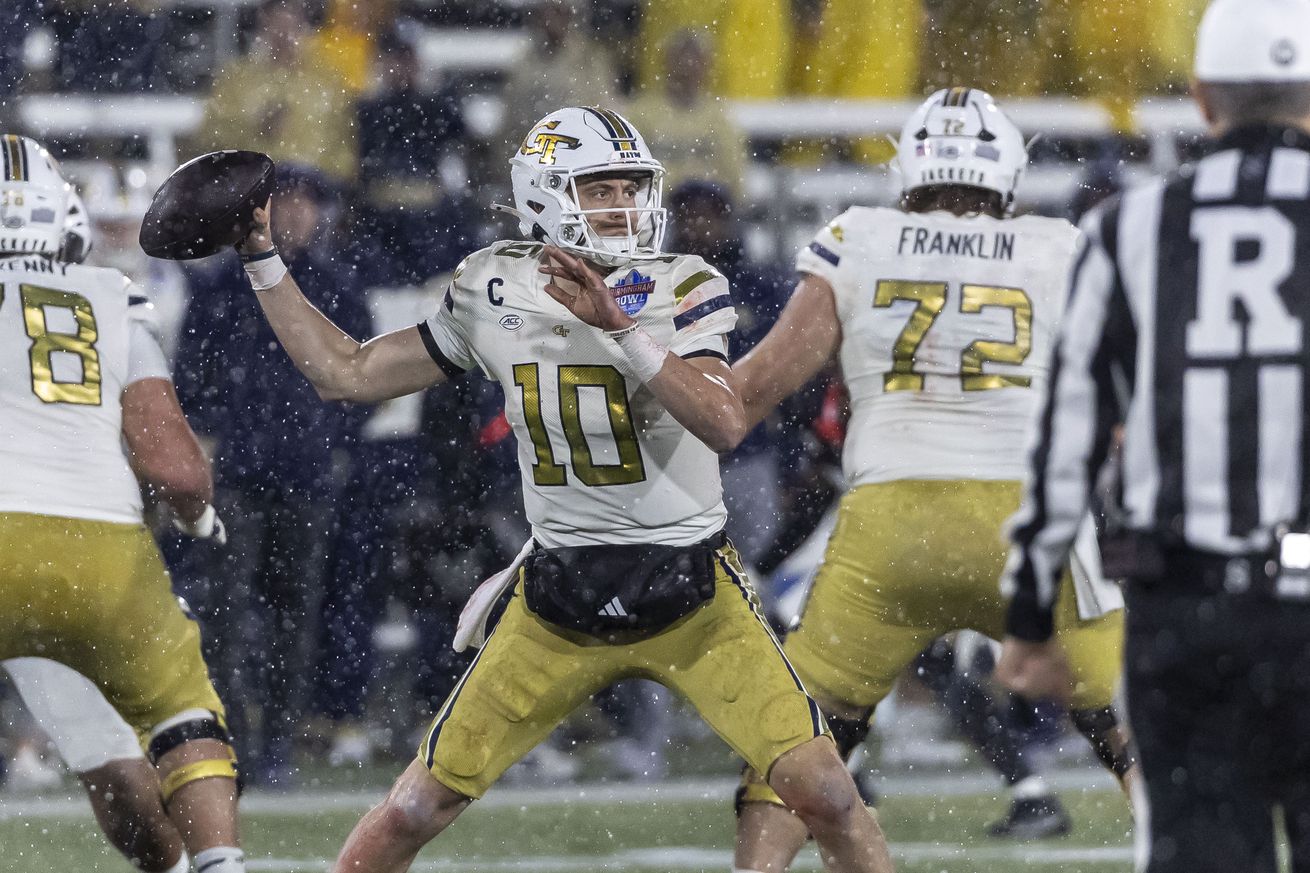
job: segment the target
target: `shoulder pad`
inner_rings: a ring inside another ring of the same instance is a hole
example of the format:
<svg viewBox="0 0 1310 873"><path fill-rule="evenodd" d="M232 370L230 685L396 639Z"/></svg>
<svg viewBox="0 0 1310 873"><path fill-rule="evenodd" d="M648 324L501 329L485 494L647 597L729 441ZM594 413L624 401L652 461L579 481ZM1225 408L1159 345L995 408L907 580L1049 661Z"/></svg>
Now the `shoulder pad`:
<svg viewBox="0 0 1310 873"><path fill-rule="evenodd" d="M64 275L72 278L80 285L93 286L104 290L126 294L131 297L146 296L145 291L117 268L70 263L58 265L63 267Z"/></svg>
<svg viewBox="0 0 1310 873"><path fill-rule="evenodd" d="M671 265L670 278L673 288L673 295L676 303L681 303L696 291L715 279L726 281L722 273L702 258L694 255L679 256L677 261Z"/></svg>
<svg viewBox="0 0 1310 873"><path fill-rule="evenodd" d="M489 257L517 260L530 259L535 260L541 253L544 247L542 243L527 241L513 241L509 242L498 242L476 254L489 253Z"/></svg>
<svg viewBox="0 0 1310 873"><path fill-rule="evenodd" d="M480 283L480 277L484 274L495 269L500 258L497 251L516 244L499 242L490 246L471 253L460 262L451 275L451 285L455 287L478 287ZM540 250L540 245L533 243L526 244L535 246ZM502 270L505 262L501 261Z"/></svg>

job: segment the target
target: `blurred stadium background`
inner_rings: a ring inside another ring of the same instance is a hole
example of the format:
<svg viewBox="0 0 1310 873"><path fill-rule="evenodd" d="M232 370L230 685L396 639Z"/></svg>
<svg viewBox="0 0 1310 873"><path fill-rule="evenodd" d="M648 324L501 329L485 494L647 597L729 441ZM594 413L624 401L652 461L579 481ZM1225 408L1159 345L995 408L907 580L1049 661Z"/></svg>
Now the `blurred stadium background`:
<svg viewBox="0 0 1310 873"><path fill-rule="evenodd" d="M1074 217L1103 195L1194 156L1202 121L1186 95L1191 40L1204 0L308 0L4 0L0 5L0 127L46 142L81 190L94 222L93 262L121 267L153 296L185 408L211 449L239 560L160 535L179 589L198 611L209 639L211 667L233 713L251 791L244 809L253 870L322 871L352 822L410 756L415 735L463 667L447 646L463 597L523 539L513 455L497 391L475 381L369 411L335 407L325 414L257 322L231 258L185 265L148 261L135 245L137 225L154 189L179 162L217 147L268 151L283 169L281 215L304 226L293 248L313 278L301 284L359 335L411 324L425 316L463 255L516 232L486 207L508 196L507 159L533 120L560 105L604 103L627 114L667 164L677 246L698 246L734 279L742 322L738 353L762 336L787 296L792 256L820 225L852 203L891 204L898 191L888 141L921 98L940 86L965 85L990 90L1033 141L1031 166L1018 192L1019 210ZM420 870L728 870L733 762L726 748L647 685L611 693L568 725L421 861ZM1046 757L1076 824L1071 838L1049 844L986 843L984 823L1005 809L998 780L978 764L911 682L883 710L868 767L904 871L1130 870L1127 805L1056 720L1029 713L1034 753ZM770 600L785 604L814 562L815 544L786 562L777 541L804 495L833 495L842 399L824 382L754 435L725 466L733 530ZM126 870L98 836L86 806L12 699L5 700L0 743L7 777L0 792L0 871Z"/></svg>

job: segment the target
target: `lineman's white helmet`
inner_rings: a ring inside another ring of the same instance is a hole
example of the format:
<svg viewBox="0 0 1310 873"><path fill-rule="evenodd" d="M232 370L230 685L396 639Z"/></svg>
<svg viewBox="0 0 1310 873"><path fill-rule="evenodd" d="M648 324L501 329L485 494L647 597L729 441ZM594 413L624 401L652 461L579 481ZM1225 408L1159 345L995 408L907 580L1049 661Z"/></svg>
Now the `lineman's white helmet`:
<svg viewBox="0 0 1310 873"><path fill-rule="evenodd" d="M898 143L897 160L905 193L920 187L943 185L961 185L981 188L1001 194L1008 209L1013 201L1013 195L1027 162L1027 150L1022 134L999 108L991 95L981 90L957 87L937 91L921 105L904 126Z"/></svg>
<svg viewBox="0 0 1310 873"><path fill-rule="evenodd" d="M0 253L36 253L57 255L64 240L65 224L72 188L62 175L57 163L43 146L30 138L14 135L2 135L0 141Z"/></svg>
<svg viewBox="0 0 1310 873"><path fill-rule="evenodd" d="M611 266L629 260L651 259L660 254L666 225L666 211L661 204L664 168L652 155L640 133L618 113L599 107L570 107L553 112L535 124L510 162L514 208L500 207L518 217L522 234L543 241ZM630 173L639 186L635 207L623 209L584 210L578 205L577 181L591 175ZM624 212L627 222L627 234L601 237L588 222L588 214L611 214Z"/></svg>

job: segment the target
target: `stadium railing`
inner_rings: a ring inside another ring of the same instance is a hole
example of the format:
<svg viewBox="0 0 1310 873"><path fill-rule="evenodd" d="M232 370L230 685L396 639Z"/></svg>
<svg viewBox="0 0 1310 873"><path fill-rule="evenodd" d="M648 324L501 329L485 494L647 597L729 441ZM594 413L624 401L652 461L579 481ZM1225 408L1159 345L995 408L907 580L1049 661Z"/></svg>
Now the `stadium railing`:
<svg viewBox="0 0 1310 873"><path fill-rule="evenodd" d="M757 161L750 169L745 187L752 248L793 251L820 221L853 203L887 203L900 189L888 168L847 162L828 162L819 166ZM178 142L197 127L203 117L203 97L172 95L84 95L36 94L25 97L19 107L21 123L34 135L47 139L114 140L137 139L144 143L148 173L160 180L180 162ZM1116 135L1108 113L1096 102L1068 98L1006 99L1004 108L1026 134L1071 147L1046 149L1025 175L1017 196L1027 210L1062 215L1077 186L1084 166L1075 158ZM773 144L800 139L848 141L860 137L895 135L916 104L912 101L806 100L733 103L730 111L750 140L768 152ZM1174 96L1141 100L1135 110L1137 147L1124 168L1125 181L1172 170L1204 127L1192 101ZM466 120L473 136L490 140L505 124L502 100L491 94L471 94L465 101ZM469 54L467 58L447 57L448 62L495 65L515 48L509 40L499 47L500 60Z"/></svg>

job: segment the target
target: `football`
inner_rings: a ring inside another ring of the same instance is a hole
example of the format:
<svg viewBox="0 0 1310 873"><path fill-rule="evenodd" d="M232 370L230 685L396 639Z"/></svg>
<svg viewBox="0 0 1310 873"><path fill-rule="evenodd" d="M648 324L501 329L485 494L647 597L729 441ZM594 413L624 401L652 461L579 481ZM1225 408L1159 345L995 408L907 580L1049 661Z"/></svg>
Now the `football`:
<svg viewBox="0 0 1310 873"><path fill-rule="evenodd" d="M207 257L243 239L251 227L254 209L265 204L272 191L274 179L274 162L264 153L241 150L222 150L199 156L178 167L156 192L143 220L139 236L140 247L151 257L174 260L187 260Z"/></svg>

